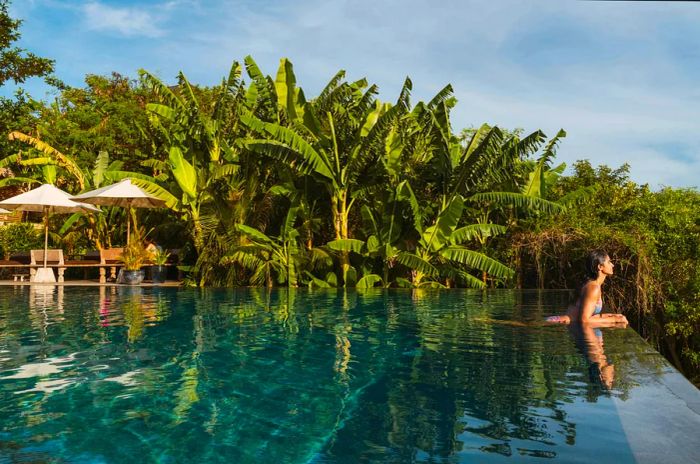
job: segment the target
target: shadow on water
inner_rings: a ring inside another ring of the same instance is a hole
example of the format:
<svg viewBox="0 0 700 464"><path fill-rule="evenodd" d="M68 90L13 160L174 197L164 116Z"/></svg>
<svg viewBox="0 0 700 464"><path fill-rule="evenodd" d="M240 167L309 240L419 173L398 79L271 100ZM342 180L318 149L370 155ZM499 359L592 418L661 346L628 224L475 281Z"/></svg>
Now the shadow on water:
<svg viewBox="0 0 700 464"><path fill-rule="evenodd" d="M566 294L533 292L407 291L195 290L124 288L29 290L0 288L0 457L19 459L20 453L35 453L69 461L130 462L138 455L143 461L190 462L486 462L522 458L559 458L571 463L585 458L590 449L605 450L610 461L625 462L631 458L611 399L622 399L638 386L640 369L648 376L661 369L642 358L648 349L626 331L605 331L605 350L598 334L568 332L566 328L527 325L557 311ZM515 325L491 323L498 320L523 322ZM588 368L597 363L599 373Z"/></svg>

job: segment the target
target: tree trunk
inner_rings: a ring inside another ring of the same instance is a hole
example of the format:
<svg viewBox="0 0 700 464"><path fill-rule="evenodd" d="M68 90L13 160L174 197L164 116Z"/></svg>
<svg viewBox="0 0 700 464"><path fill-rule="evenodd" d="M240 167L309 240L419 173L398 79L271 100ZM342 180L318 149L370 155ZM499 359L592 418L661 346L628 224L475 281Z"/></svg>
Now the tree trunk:
<svg viewBox="0 0 700 464"><path fill-rule="evenodd" d="M335 235L337 240L348 238L348 221L347 198L347 192L341 189L333 198L333 203L332 207L334 219L335 231ZM345 277L350 266L349 261L349 252L345 251L342 251L340 257L341 274L343 281L343 286L347 286L347 282L345 282Z"/></svg>

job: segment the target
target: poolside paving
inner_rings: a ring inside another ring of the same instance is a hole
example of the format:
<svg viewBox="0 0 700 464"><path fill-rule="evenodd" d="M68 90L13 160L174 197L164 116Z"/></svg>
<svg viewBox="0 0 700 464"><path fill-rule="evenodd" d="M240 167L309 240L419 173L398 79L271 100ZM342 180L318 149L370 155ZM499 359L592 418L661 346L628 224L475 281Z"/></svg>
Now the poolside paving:
<svg viewBox="0 0 700 464"><path fill-rule="evenodd" d="M97 281L89 280L72 280L63 282L41 283L37 283L26 281L22 282L10 280L0 280L0 286L51 286L74 287L99 287L101 286L132 287L132 285L120 284L113 282L101 283ZM181 281L167 281L161 284L156 284L146 281L136 286L145 287L177 287L181 285Z"/></svg>
<svg viewBox="0 0 700 464"><path fill-rule="evenodd" d="M614 399L622 427L626 435L637 464L650 463L678 464L700 462L700 391L672 366L664 362L665 368L662 376L643 376L644 382L627 400ZM651 351L647 356L661 358L660 354Z"/></svg>

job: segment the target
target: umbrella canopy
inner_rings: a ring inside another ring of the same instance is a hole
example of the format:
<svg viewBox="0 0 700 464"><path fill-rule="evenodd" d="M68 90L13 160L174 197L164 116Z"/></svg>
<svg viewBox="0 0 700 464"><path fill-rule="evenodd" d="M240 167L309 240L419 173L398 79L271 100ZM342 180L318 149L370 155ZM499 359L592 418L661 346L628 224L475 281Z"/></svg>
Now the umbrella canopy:
<svg viewBox="0 0 700 464"><path fill-rule="evenodd" d="M51 212L64 213L68 213L84 211L100 211L92 205L77 202L70 199L71 195L50 184L44 184L37 188L1 201L0 202L0 208L12 210L39 212L44 212L47 208Z"/></svg>
<svg viewBox="0 0 700 464"><path fill-rule="evenodd" d="M134 207L141 208L158 208L166 206L164 201L149 194L139 187L132 183L130 179L124 179L118 183L83 193L71 198L75 201L106 206Z"/></svg>
<svg viewBox="0 0 700 464"><path fill-rule="evenodd" d="M5 214L10 212L10 211L0 208L0 214Z"/></svg>
<svg viewBox="0 0 700 464"><path fill-rule="evenodd" d="M49 214L53 212L60 213L99 211L99 209L91 205L77 202L70 199L71 195L50 184L43 184L42 186L24 193L11 197L0 202L0 207L12 210L39 212L43 212L45 221L44 269L47 265L48 233L48 222Z"/></svg>
<svg viewBox="0 0 700 464"><path fill-rule="evenodd" d="M128 208L134 207L139 208L160 208L165 206L165 201L151 195L136 185L132 183L130 179L125 179L117 183L86 192L71 198L75 201L105 206L116 206ZM127 217L127 245L129 241L130 231L130 222Z"/></svg>

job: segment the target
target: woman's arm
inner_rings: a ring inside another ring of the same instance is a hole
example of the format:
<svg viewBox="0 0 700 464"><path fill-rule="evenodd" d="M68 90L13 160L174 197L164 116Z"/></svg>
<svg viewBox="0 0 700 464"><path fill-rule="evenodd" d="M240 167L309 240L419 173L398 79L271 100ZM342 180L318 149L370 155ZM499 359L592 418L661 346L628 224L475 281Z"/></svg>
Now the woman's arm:
<svg viewBox="0 0 700 464"><path fill-rule="evenodd" d="M585 326L596 327L619 327L623 328L627 327L628 323L626 319L622 320L617 318L613 318L594 316L585 321L581 321L581 324Z"/></svg>
<svg viewBox="0 0 700 464"><path fill-rule="evenodd" d="M579 315L581 323L595 327L627 326L627 321L625 317L621 315L602 315L604 314L594 315L597 302L601 299L602 291L600 285L593 283L588 284L582 297L581 307Z"/></svg>

